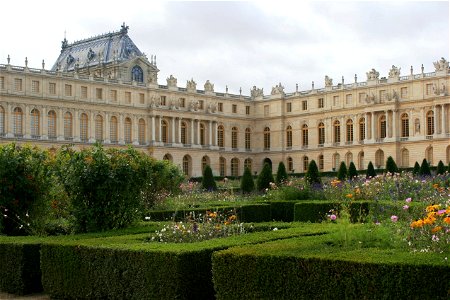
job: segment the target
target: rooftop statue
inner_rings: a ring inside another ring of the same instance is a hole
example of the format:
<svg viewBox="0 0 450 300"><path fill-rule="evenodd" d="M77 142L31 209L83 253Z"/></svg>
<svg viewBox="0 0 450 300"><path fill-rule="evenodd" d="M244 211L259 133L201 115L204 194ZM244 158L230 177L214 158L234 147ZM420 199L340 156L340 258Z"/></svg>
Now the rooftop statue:
<svg viewBox="0 0 450 300"><path fill-rule="evenodd" d="M173 75L169 75L171 76L166 79L167 81L167 85L170 87L177 87L177 78L173 77Z"/></svg>
<svg viewBox="0 0 450 300"><path fill-rule="evenodd" d="M211 84L209 80L207 80L204 86L205 93L206 92L214 92L214 84Z"/></svg>
<svg viewBox="0 0 450 300"><path fill-rule="evenodd" d="M327 87L331 87L333 84L333 79L331 78L327 75L325 77L325 86Z"/></svg>
<svg viewBox="0 0 450 300"><path fill-rule="evenodd" d="M195 92L196 88L196 84L197 85L195 81L192 78L189 82L188 80L187 83L186 88L189 90L194 90Z"/></svg>
<svg viewBox="0 0 450 300"><path fill-rule="evenodd" d="M263 89L261 88L256 88L256 86L253 86L253 89L250 90L251 97L254 98L258 97L262 97L264 96L263 93Z"/></svg>
<svg viewBox="0 0 450 300"><path fill-rule="evenodd" d="M441 71L445 71L449 69L449 63L443 56L439 61L433 62L435 69L436 72Z"/></svg>
<svg viewBox="0 0 450 300"><path fill-rule="evenodd" d="M367 76L367 80L375 80L379 78L379 72L377 71L373 68L371 68L373 69L368 72L366 72Z"/></svg>
<svg viewBox="0 0 450 300"><path fill-rule="evenodd" d="M279 84L272 88L271 95L279 95L279 94L283 95L284 93L284 88L281 84L280 82Z"/></svg>
<svg viewBox="0 0 450 300"><path fill-rule="evenodd" d="M395 78L400 76L400 72L401 68L398 68L394 65L393 64L389 72L389 78Z"/></svg>

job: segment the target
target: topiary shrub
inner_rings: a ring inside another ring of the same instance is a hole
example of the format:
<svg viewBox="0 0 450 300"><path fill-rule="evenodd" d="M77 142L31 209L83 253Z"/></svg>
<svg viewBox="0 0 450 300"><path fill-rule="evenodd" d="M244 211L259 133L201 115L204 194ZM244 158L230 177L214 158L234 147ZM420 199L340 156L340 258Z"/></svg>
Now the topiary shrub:
<svg viewBox="0 0 450 300"><path fill-rule="evenodd" d="M413 172L412 170L413 174L414 175L418 175L420 172L420 166L418 162L416 161L414 165Z"/></svg>
<svg viewBox="0 0 450 300"><path fill-rule="evenodd" d="M257 179L257 188L259 191L263 191L266 189L270 188L270 183L273 183L274 181L271 168L269 164L267 163L265 163L262 170L259 175Z"/></svg>
<svg viewBox="0 0 450 300"><path fill-rule="evenodd" d="M437 171L436 169L437 174L443 175L445 173L446 169L442 161L443 160L440 160L437 166Z"/></svg>
<svg viewBox="0 0 450 300"><path fill-rule="evenodd" d="M351 181L352 180L358 176L358 175L355 164L352 162L351 161L348 169L348 177Z"/></svg>
<svg viewBox="0 0 450 300"><path fill-rule="evenodd" d="M371 161L369 161L369 162L366 174L366 178L372 178L377 176L376 172L375 171L374 167Z"/></svg>
<svg viewBox="0 0 450 300"><path fill-rule="evenodd" d="M202 188L208 191L213 191L217 190L217 186L213 176L212 170L210 166L208 165L206 165L203 171L202 186Z"/></svg>
<svg viewBox="0 0 450 300"><path fill-rule="evenodd" d="M283 162L280 162L278 166L276 177L276 181L277 185L281 184L286 181L288 177L285 166Z"/></svg>
<svg viewBox="0 0 450 300"><path fill-rule="evenodd" d="M344 181L346 179L347 175L347 168L345 162L342 161L339 167L337 174L337 178L342 181Z"/></svg>
<svg viewBox="0 0 450 300"><path fill-rule="evenodd" d="M399 172L398 168L392 156L389 156L386 161L386 171L390 173L392 175Z"/></svg>
<svg viewBox="0 0 450 300"><path fill-rule="evenodd" d="M424 176L431 176L431 171L428 163L426 159L423 159L421 166L420 165L419 175Z"/></svg>
<svg viewBox="0 0 450 300"><path fill-rule="evenodd" d="M255 188L253 177L249 168L247 167L246 166L243 175L241 179L241 185L240 185L242 194L243 193L246 194L253 192Z"/></svg>
<svg viewBox="0 0 450 300"><path fill-rule="evenodd" d="M311 185L316 184L321 184L321 180L320 175L316 162L313 160L312 159L308 166L308 169L305 176L306 181Z"/></svg>

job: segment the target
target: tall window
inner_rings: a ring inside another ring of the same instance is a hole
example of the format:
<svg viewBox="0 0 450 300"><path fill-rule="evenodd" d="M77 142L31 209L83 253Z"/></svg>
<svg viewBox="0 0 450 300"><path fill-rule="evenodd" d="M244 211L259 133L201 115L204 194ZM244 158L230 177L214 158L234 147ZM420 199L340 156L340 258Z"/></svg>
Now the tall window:
<svg viewBox="0 0 450 300"><path fill-rule="evenodd" d="M302 145L303 147L307 147L309 142L309 138L308 127L305 123L302 127Z"/></svg>
<svg viewBox="0 0 450 300"><path fill-rule="evenodd" d="M359 121L359 140L362 141L365 139L365 118L360 118Z"/></svg>
<svg viewBox="0 0 450 300"><path fill-rule="evenodd" d="M206 133L205 131L205 127L204 123L200 123L200 143L201 145L205 145L205 137Z"/></svg>
<svg viewBox="0 0 450 300"><path fill-rule="evenodd" d="M402 149L401 154L401 163L402 163L401 167L405 167L403 168L409 167L409 151L406 149Z"/></svg>
<svg viewBox="0 0 450 300"><path fill-rule="evenodd" d="M336 152L333 156L333 168L334 170L338 170L340 163L340 155L337 153Z"/></svg>
<svg viewBox="0 0 450 300"><path fill-rule="evenodd" d="M73 120L72 115L70 112L66 112L64 116L64 139L67 140L71 140L73 137Z"/></svg>
<svg viewBox="0 0 450 300"><path fill-rule="evenodd" d="M364 153L365 152L361 151L358 156L358 169L361 170L365 169L364 160Z"/></svg>
<svg viewBox="0 0 450 300"><path fill-rule="evenodd" d="M289 168L287 168L289 172L293 172L294 168L293 163L293 161L292 157L288 157L287 160L287 167Z"/></svg>
<svg viewBox="0 0 450 300"><path fill-rule="evenodd" d="M346 141L349 142L353 142L353 121L350 119L348 119L346 123Z"/></svg>
<svg viewBox="0 0 450 300"><path fill-rule="evenodd" d="M40 82L38 81L33 80L32 83L32 92L35 93L39 93L40 91Z"/></svg>
<svg viewBox="0 0 450 300"><path fill-rule="evenodd" d="M112 116L110 122L110 142L114 144L118 142L118 122L117 117L113 116Z"/></svg>
<svg viewBox="0 0 450 300"><path fill-rule="evenodd" d="M353 160L353 154L350 152L349 151L346 155L346 164L348 167Z"/></svg>
<svg viewBox="0 0 450 300"><path fill-rule="evenodd" d="M334 129L334 143L340 143L341 139L340 132L340 122L337 120L336 120L333 125Z"/></svg>
<svg viewBox="0 0 450 300"><path fill-rule="evenodd" d="M140 118L142 119L139 119L138 128L138 142L140 145L144 145L145 143L146 126L145 123L144 119Z"/></svg>
<svg viewBox="0 0 450 300"><path fill-rule="evenodd" d="M320 156L319 154L318 160L319 164L318 168L319 166L319 170L323 170L324 168L324 156L322 153Z"/></svg>
<svg viewBox="0 0 450 300"><path fill-rule="evenodd" d="M39 137L40 133L40 114L39 110L35 109L33 109L30 114L31 118L31 124L30 122L31 128L31 135L34 139L35 138Z"/></svg>
<svg viewBox="0 0 450 300"><path fill-rule="evenodd" d="M52 110L48 112L48 138L51 139L55 139L56 137L56 122L57 116L55 111Z"/></svg>
<svg viewBox="0 0 450 300"><path fill-rule="evenodd" d="M286 112L292 112L292 104L293 103L290 102L286 103Z"/></svg>
<svg viewBox="0 0 450 300"><path fill-rule="evenodd" d="M324 123L320 122L322 123L319 123L318 128L318 143L319 145L323 145L325 141L325 128Z"/></svg>
<svg viewBox="0 0 450 300"><path fill-rule="evenodd" d="M6 134L5 133L5 111L3 107L1 105L0 108L0 135Z"/></svg>
<svg viewBox="0 0 450 300"><path fill-rule="evenodd" d="M183 158L182 167L183 165L183 171L184 175L189 176L190 176L190 173L191 159L189 155L185 155Z"/></svg>
<svg viewBox="0 0 450 300"><path fill-rule="evenodd" d="M83 113L80 116L80 138L82 142L87 142L88 140L88 118L87 114Z"/></svg>
<svg viewBox="0 0 450 300"><path fill-rule="evenodd" d="M103 140L103 118L101 115L97 115L95 118L95 140L98 142L102 142Z"/></svg>
<svg viewBox="0 0 450 300"><path fill-rule="evenodd" d="M23 133L23 113L21 108L17 107L14 109L13 116L13 131L14 135L18 137L22 137Z"/></svg>
<svg viewBox="0 0 450 300"><path fill-rule="evenodd" d="M23 88L22 83L22 79L16 78L14 80L14 90L17 91L22 91Z"/></svg>
<svg viewBox="0 0 450 300"><path fill-rule="evenodd" d="M292 127L289 125L286 130L286 147L288 148L292 148Z"/></svg>
<svg viewBox="0 0 450 300"><path fill-rule="evenodd" d="M187 126L185 122L182 122L181 125L181 143L183 144L187 144L187 138L186 134L187 130Z"/></svg>
<svg viewBox="0 0 450 300"><path fill-rule="evenodd" d="M318 101L318 108L323 108L324 106L324 98L319 98Z"/></svg>
<svg viewBox="0 0 450 300"><path fill-rule="evenodd" d="M380 134L380 138L386 138L386 116L382 115L384 116L381 116L379 120L380 120L379 123Z"/></svg>
<svg viewBox="0 0 450 300"><path fill-rule="evenodd" d="M409 118L407 113L403 113L401 116L401 137L409 137Z"/></svg>
<svg viewBox="0 0 450 300"><path fill-rule="evenodd" d="M168 125L166 120L162 120L161 123L161 141L164 143L168 143Z"/></svg>
<svg viewBox="0 0 450 300"><path fill-rule="evenodd" d="M237 177L238 175L239 177L239 162L238 158L233 158L231 161L231 176Z"/></svg>
<svg viewBox="0 0 450 300"><path fill-rule="evenodd" d="M224 177L225 175L226 177L226 161L224 157L220 157L219 160L219 170L220 176Z"/></svg>
<svg viewBox="0 0 450 300"><path fill-rule="evenodd" d="M434 124L434 112L432 111L428 111L426 116L427 120L427 135L433 135L435 131Z"/></svg>
<svg viewBox="0 0 450 300"><path fill-rule="evenodd" d="M250 128L246 128L245 133L245 149L247 150L251 150L251 130Z"/></svg>
<svg viewBox="0 0 450 300"><path fill-rule="evenodd" d="M309 160L308 156L304 156L303 159L303 171L306 172L307 172L309 164Z"/></svg>
<svg viewBox="0 0 450 300"><path fill-rule="evenodd" d="M425 157L426 155L426 159L429 165L432 165L433 163L433 147L428 147L426 150Z"/></svg>
<svg viewBox="0 0 450 300"><path fill-rule="evenodd" d="M238 131L237 127L232 127L232 147L233 149L237 149L238 147Z"/></svg>
<svg viewBox="0 0 450 300"><path fill-rule="evenodd" d="M384 152L380 149L376 151L375 156L375 166L378 168L382 168L384 165Z"/></svg>
<svg viewBox="0 0 450 300"><path fill-rule="evenodd" d="M244 160L244 168L248 168L251 172L252 170L252 159L248 158Z"/></svg>
<svg viewBox="0 0 450 300"><path fill-rule="evenodd" d="M218 146L220 147L224 147L224 127L221 125L219 125L217 130Z"/></svg>
<svg viewBox="0 0 450 300"><path fill-rule="evenodd" d="M126 144L130 144L132 141L132 123L130 118L128 116L126 119L125 117L124 130L124 140Z"/></svg>
<svg viewBox="0 0 450 300"><path fill-rule="evenodd" d="M132 81L143 82L143 71L141 67L136 65L132 69Z"/></svg>
<svg viewBox="0 0 450 300"><path fill-rule="evenodd" d="M264 150L269 150L270 148L270 129L269 127L265 127L264 132Z"/></svg>

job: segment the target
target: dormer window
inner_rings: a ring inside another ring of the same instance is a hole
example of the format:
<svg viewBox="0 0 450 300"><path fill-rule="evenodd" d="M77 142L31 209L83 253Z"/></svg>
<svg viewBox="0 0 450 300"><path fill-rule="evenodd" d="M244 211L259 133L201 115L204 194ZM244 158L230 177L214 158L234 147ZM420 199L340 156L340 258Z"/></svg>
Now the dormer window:
<svg viewBox="0 0 450 300"><path fill-rule="evenodd" d="M141 67L136 65L137 66L134 66L131 73L132 81L141 82L143 82L143 71Z"/></svg>

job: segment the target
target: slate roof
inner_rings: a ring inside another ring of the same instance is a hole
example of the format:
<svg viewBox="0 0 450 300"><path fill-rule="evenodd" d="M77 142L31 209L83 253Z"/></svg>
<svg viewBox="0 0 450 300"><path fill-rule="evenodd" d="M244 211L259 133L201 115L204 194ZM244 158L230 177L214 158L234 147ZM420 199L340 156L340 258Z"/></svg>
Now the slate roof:
<svg viewBox="0 0 450 300"><path fill-rule="evenodd" d="M61 53L52 68L53 71L59 70L68 71L73 71L75 67L79 68L94 67L100 63L108 64L114 61L124 61L138 56L142 56L143 54L137 47L128 35L128 27L124 23L119 31L105 34L82 40L69 44L65 38L62 43Z"/></svg>

